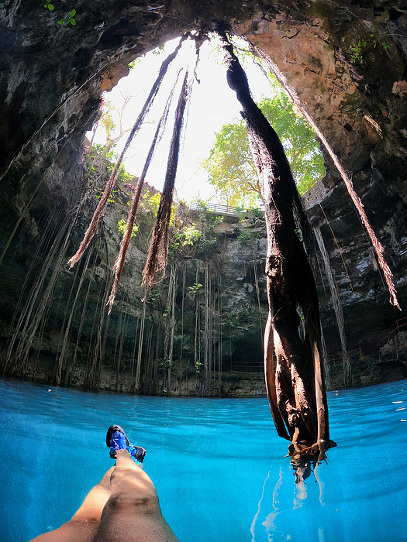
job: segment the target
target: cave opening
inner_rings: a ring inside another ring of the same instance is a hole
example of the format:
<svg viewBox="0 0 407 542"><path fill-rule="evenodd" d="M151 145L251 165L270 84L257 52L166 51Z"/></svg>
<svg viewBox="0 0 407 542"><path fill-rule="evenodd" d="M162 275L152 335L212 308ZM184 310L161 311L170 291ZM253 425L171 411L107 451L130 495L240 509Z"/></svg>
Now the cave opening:
<svg viewBox="0 0 407 542"><path fill-rule="evenodd" d="M58 134L56 139L58 146L55 163L53 166L58 173L58 168L62 169L62 167L69 163L71 157L75 157L73 146L69 141L69 134L72 134L73 127L65 123L63 126L59 127ZM303 53L305 49L304 43L305 41L304 36L308 31L308 35L313 32L316 36L320 32L323 25L323 21L316 22L314 26L310 29L305 29L305 27L301 27L298 32L294 32L294 27L291 20L289 24L290 28L286 27L284 31L287 35L284 37L284 41L281 41L281 49L287 52L287 45L296 43L297 41L304 46ZM275 13L269 20L263 18L260 25L260 23L256 25L254 23L249 27L242 27L240 28L242 35L247 35L251 34L257 36L256 41L256 45L261 47L262 36L267 34L268 37L271 41L270 31L265 28L267 26L273 30L276 24L280 24L280 29L284 27L280 23L280 17ZM328 57L331 62L333 55L338 63L340 61L339 57L336 53L335 47L333 54L331 48L328 52L329 47L325 41L321 39L318 43L319 44L315 51L314 59L311 63L313 69L306 72L310 77L318 76L318 71L324 63L324 62ZM47 191L42 192L41 195L37 194L39 197L34 199L32 206L32 208L42 209L46 209L45 200L50 201L51 199L50 194L59 192L60 188L57 175L54 180L53 178L54 186L50 190L47 197ZM39 131L36 131L34 135L38 135L41 130L46 131L51 124L51 121L55 120L62 111L63 107L60 107L54 115L54 117L52 112L48 114L43 124L37 125ZM108 47L115 43L115 47L122 42L121 38L116 36L115 40L111 41L109 38L109 34L110 30L106 28L101 31L103 38L100 42L101 45ZM346 133L350 135L345 137L353 138L353 142L358 135L358 130L356 124L350 120L352 119L348 119L343 125ZM304 94L303 89L299 89L302 96L303 104L307 101L310 108L314 110L314 114L317 107L314 103L320 103L320 98L315 94L315 102L311 102L309 95L307 100L303 100ZM38 181L39 177L31 176L31 177L27 175L27 182L22 185L24 190L29 191L33 184ZM146 346L151 354L154 348L153 346L155 339L153 330L152 335L147 335L146 339L147 343ZM123 37L126 32L126 27L122 25L112 26L112 33L118 32ZM191 285L196 293L199 294L199 284L201 284L203 274L200 270L201 275L198 281ZM292 69L293 71L294 62L287 62L287 68L289 72L291 69L291 82L294 83ZM90 118L89 109L84 112L84 121L88 123L86 128L90 127L88 120ZM181 305L185 301L186 297L177 292L175 298L176 300L180 300ZM91 90L91 97L93 100L99 91L99 88L96 89L96 84ZM128 50L123 57L127 61L134 57L134 54L128 54ZM105 258L102 258L98 255L94 262L100 262L102 259L102 264L105 265ZM288 60L295 60L292 51L291 50L287 56ZM103 276L103 272L98 264L96 272L97 272L99 276ZM84 60L91 58L83 54L75 57ZM76 127L74 128L76 136L78 135L78 122L75 116ZM35 165L41 161L43 157L38 152L37 161ZM208 292L216 286L212 285L208 285L205 286ZM80 95L83 88L81 85L77 85L76 89L79 89L78 95ZM109 77L103 74L103 84L105 84ZM104 70L98 71L100 67L99 65L98 70L94 70L94 75L100 74ZM119 63L121 62L120 58L116 55L114 62ZM89 79L96 83L96 79L90 74ZM24 228L24 223L21 218L20 228ZM201 363L200 359L196 359L197 367ZM120 349L120 338L116 342L118 344L117 348ZM302 65L297 56L297 66ZM143 45L144 48L150 48L151 44ZM33 219L34 222L37 215L33 212ZM265 46L264 50L270 50L271 44L270 47ZM69 95L68 98L65 102L65 105L69 103ZM45 185L48 180L47 178L45 183L42 178L41 181ZM322 115L326 122L327 115ZM26 145L24 150L29 149L29 145ZM143 47L137 47L139 52ZM310 84L307 88L308 96ZM65 96L62 92L63 100L65 100ZM353 130L348 130L350 125ZM276 31L276 35L282 36ZM88 100L87 104L89 105L91 100ZM49 152L48 157L53 154ZM326 47L322 51L321 47ZM296 88L298 88L298 78L297 83ZM70 116L74 119L74 114ZM336 146L340 149L340 144ZM300 48L297 48L297 54ZM69 114L69 108L66 108ZM265 41L264 40L264 45L267 45ZM94 99L92 103L96 103ZM374 124L370 125L374 128ZM28 152L26 156L30 156ZM18 161L13 163L15 164L19 162ZM88 263L91 267L91 262ZM308 53L309 55L309 49L307 49ZM82 80L81 84L85 82ZM277 23L274 22L278 19ZM158 41L161 39L159 36ZM151 329L147 332L150 333ZM324 56L325 52L327 56ZM69 67L67 66L67 72ZM92 114L94 117L94 112ZM165 32L163 34L164 37Z"/></svg>
<svg viewBox="0 0 407 542"><path fill-rule="evenodd" d="M232 44L226 26L218 23L217 36L225 65L228 85L235 92L242 109L241 114L246 124L249 145L257 172L262 200L265 207L265 220L267 235L267 250L266 269L269 312L264 337L264 358L266 389L274 421L279 435L291 441L290 455L310 454L318 462L325 458L325 451L336 443L330 441L321 340L321 328L315 282L302 242L297 237L298 226L307 239L308 229L288 160L278 135L254 101L248 83L247 76L234 52L236 45ZM145 121L170 66L186 39L190 38L195 41L196 60L193 67L185 69L174 114L172 134L164 183L143 275L143 282L147 293L157 281L157 273L162 272L161 283L169 262L171 268L168 298L173 300L168 309L169 317L165 340L168 350L166 380L169 389L171 385L175 319L174 312L176 263L168 259L170 242L169 233L175 181L180 152L181 135L187 106L196 74L200 50L205 34L192 35L188 33L183 36L173 52L168 55L162 63L155 81L119 156L79 248L69 262L71 268L79 261L92 240L117 180L120 167L125 153ZM108 303L110 312L113 306L130 241L145 179L156 145L166 127L172 99L181 72L179 68L159 122L141 174L134 192L125 231L114 267L115 276ZM205 329L202 389L206 395L211 392L212 346L208 341L213 329ZM302 341L296 330L300 319L296 310L299 303L305 316L306 340ZM214 314L213 309L209 307L204 320L212 321ZM139 392L139 366L138 362L135 392ZM293 215L297 216L297 228Z"/></svg>
<svg viewBox="0 0 407 542"><path fill-rule="evenodd" d="M176 189L178 199L188 204L199 201L226 204L236 200L236 196L228 197L226 190L222 191L210 183L210 173L203 163L212 156L216 136L223 128L232 127L239 122L240 116L239 106L226 82L220 49L214 35L210 36L201 44L194 88L188 105L183 140L182 158L178 167ZM130 132L132 119L136 117L136 111L142 107L142 96L146 95L163 57L173 51L180 38L175 38L131 61L129 74L121 78L115 87L104 92L102 98L100 119L86 135L87 145L91 143L106 146L118 154L123 147L126 133ZM278 119L285 148L289 158L293 155L293 163L301 155L301 162L296 169L298 176L297 184L301 182L300 166L307 171L306 187L299 192L304 192L323 176L325 167L319 143L312 129L306 132L313 141L303 150L300 145L305 145L300 134L296 133L297 142L287 136L289 129L297 128L297 132L305 124L309 125L275 77L261 58L254 56L245 40L234 35L233 39L252 85L254 97L257 103L274 100L284 110L290 110L291 117ZM154 128L157 124L159 115L156 106L150 113L138 139L130 145L123 162L127 171L136 176L141 172L147 150L147 141L151 139ZM156 150L146 181L158 190L162 190L162 164L166 158L163 144L161 149ZM260 197L246 201L251 206L260 204ZM189 52L184 50L180 62L186 63ZM236 158L247 163L247 154ZM255 166L241 163L241 170ZM169 82L162 92L166 94ZM165 143L168 146L168 136Z"/></svg>

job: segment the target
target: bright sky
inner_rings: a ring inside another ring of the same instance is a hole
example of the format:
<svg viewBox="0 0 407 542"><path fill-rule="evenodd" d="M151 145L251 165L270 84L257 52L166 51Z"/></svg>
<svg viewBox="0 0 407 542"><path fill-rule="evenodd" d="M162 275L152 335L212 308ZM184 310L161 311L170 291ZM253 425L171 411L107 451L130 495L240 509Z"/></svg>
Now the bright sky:
<svg viewBox="0 0 407 542"><path fill-rule="evenodd" d="M206 171L200 168L200 162L208 156L215 139L215 134L223 125L240 119L240 105L235 94L228 86L226 80L226 71L222 61L222 54L213 42L205 42L201 48L197 74L200 83L194 82L190 105L186 115L176 181L177 196L188 203L196 199L208 200L215 193L208 181ZM179 42L179 38L166 43L164 54L147 53L141 60L137 60L135 66L127 77L121 79L117 86L110 92L105 93L104 100L120 110L126 95L132 97L124 112L123 119L124 129L132 127L158 74L162 62ZM179 68L196 59L194 43L187 40L181 50L166 76L154 104L147 117L146 123L135 137L124 159L125 169L131 174L140 175L154 132ZM147 182L161 191L164 182L169 146L173 125L169 116L166 133L155 155L146 178ZM246 61L244 65L252 92L256 101L273 94L271 83L261 70L252 62ZM100 122L93 142L103 144L106 140L106 134ZM127 138L127 133L116 147L116 152L120 152ZM112 114L115 125L120 121ZM173 107L176 107L177 97L175 93Z"/></svg>

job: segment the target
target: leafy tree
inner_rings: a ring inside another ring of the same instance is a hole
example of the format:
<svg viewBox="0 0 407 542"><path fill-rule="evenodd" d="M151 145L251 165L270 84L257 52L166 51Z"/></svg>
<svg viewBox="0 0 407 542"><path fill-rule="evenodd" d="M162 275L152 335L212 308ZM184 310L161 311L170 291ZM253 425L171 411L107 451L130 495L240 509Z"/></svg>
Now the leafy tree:
<svg viewBox="0 0 407 542"><path fill-rule="evenodd" d="M215 143L210 153L209 158L203 161L202 165L208 171L210 182L223 197L228 205L233 206L252 207L262 197L258 178L252 157L248 142L246 129L243 121L233 124L224 125L216 135Z"/></svg>
<svg viewBox="0 0 407 542"><path fill-rule="evenodd" d="M210 182L224 198L229 205L250 207L256 205L261 199L261 189L249 145L244 120L223 126L216 136L214 145L209 156L202 164L209 174ZM258 105L275 130L280 138L291 167L298 191L302 195L319 179L323 176L325 170L323 157L318 142L312 129L294 109L287 96L283 92L270 99L265 99Z"/></svg>

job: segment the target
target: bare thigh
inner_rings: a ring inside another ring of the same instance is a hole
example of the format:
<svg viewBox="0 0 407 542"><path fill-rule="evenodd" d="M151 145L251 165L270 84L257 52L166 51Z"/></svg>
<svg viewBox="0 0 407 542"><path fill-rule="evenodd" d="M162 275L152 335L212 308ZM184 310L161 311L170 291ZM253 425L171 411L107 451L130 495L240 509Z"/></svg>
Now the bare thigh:
<svg viewBox="0 0 407 542"><path fill-rule="evenodd" d="M129 456L127 451L118 452L116 466L111 476L110 485L111 494L103 510L102 516L98 530L94 538L94 542L179 542L162 515L156 490L150 478Z"/></svg>
<svg viewBox="0 0 407 542"><path fill-rule="evenodd" d="M33 539L31 542L92 542L97 531L100 521L103 509L110 495L110 480L114 467L111 467L106 473L100 482L89 492L81 506L72 518L72 519L57 529L41 535Z"/></svg>

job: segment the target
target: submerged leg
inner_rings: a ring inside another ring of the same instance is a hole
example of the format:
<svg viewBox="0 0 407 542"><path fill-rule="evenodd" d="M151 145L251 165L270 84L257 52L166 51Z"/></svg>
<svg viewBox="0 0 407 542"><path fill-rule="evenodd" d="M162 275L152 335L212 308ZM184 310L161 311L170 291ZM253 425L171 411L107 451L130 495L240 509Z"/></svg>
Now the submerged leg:
<svg viewBox="0 0 407 542"><path fill-rule="evenodd" d="M92 488L86 497L82 505L70 520L57 529L41 535L33 539L31 542L92 542L98 528L102 513L104 507L111 494L110 487L110 481L114 466L106 472L106 473L98 484Z"/></svg>
<svg viewBox="0 0 407 542"><path fill-rule="evenodd" d="M115 466L108 470L100 482L90 491L80 508L69 521L56 530L42 534L30 542L179 542L162 515L156 490L150 478L132 458L142 463L146 452L141 446L130 445L126 435L120 426L114 425L107 430L106 443L110 450L110 456L116 460Z"/></svg>
<svg viewBox="0 0 407 542"><path fill-rule="evenodd" d="M150 478L131 458L127 450L116 450L116 465L112 473L110 481L110 496L105 505L99 527L94 538L94 542L179 542L162 515L156 490Z"/></svg>

